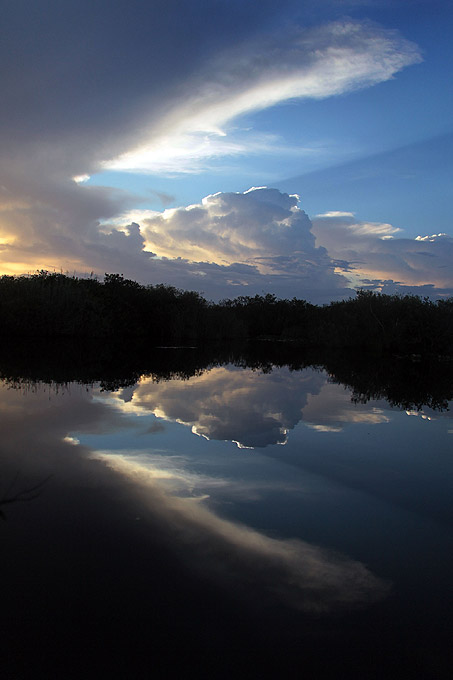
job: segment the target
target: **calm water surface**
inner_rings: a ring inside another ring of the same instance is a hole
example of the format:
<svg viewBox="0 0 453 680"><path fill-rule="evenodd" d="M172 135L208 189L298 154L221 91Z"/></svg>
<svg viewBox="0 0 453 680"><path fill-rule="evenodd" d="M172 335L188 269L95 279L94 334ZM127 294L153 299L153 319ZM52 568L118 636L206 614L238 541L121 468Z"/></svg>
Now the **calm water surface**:
<svg viewBox="0 0 453 680"><path fill-rule="evenodd" d="M364 400L319 368L278 366L253 369L226 363L199 370L185 379L146 374L136 382L109 390L99 383L42 383L8 378L0 385L2 446L0 459L2 628L4 678L34 677L43 672L50 677L173 677L191 671L211 677L261 677L269 669L272 677L399 678L451 677L453 514L453 419L446 402L440 410L424 405L392 405L384 398Z"/></svg>

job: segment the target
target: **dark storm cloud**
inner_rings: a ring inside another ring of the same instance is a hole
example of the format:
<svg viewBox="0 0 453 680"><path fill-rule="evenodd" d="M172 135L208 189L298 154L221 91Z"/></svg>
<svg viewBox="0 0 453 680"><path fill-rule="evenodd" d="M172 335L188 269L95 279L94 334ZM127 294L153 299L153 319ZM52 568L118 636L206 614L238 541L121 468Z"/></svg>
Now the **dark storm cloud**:
<svg viewBox="0 0 453 680"><path fill-rule="evenodd" d="M0 115L3 146L17 151L17 145L39 144L59 142L73 147L75 158L66 160L73 167L77 162L77 156L83 156L83 162L103 151L114 152L123 144L117 136L130 141L137 134L139 121L153 121L168 105L168 96L215 51L231 41L256 30L269 14L267 1L261 4L259 14L248 3L162 0L145 1L103 0L93 1L81 0L64 2L39 0L30 3L19 0L2 6L3 33L0 54L4 95ZM131 124L125 131L125 121Z"/></svg>
<svg viewBox="0 0 453 680"><path fill-rule="evenodd" d="M74 185L72 177L94 172L102 161L114 157L140 141L178 100L189 76L226 44L256 30L268 14L266 2L257 18L253 8L234 2L126 2L122 0L90 2L85 0L65 3L40 0L31 4L19 1L2 6L3 35L0 44L1 79L3 96L0 111L0 144L3 152L0 161L0 233L14 248L10 255L21 265L40 259L51 256L64 267L89 261L88 243L98 230L98 224L130 206L133 198L118 190Z"/></svg>

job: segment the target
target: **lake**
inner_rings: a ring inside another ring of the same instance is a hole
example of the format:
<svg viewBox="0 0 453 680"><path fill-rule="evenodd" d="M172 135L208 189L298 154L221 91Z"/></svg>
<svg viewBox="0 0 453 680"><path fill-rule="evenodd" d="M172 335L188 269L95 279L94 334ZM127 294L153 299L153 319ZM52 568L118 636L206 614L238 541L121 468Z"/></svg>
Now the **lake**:
<svg viewBox="0 0 453 680"><path fill-rule="evenodd" d="M3 678L50 677L170 677L191 673L199 676L294 677L374 678L450 678L452 657L453 475L452 362L423 363L419 358L303 357L289 347L259 346L234 351L187 348L145 348L144 359L131 347L123 348L121 357L76 349L8 351L0 362L1 436L0 478Z"/></svg>

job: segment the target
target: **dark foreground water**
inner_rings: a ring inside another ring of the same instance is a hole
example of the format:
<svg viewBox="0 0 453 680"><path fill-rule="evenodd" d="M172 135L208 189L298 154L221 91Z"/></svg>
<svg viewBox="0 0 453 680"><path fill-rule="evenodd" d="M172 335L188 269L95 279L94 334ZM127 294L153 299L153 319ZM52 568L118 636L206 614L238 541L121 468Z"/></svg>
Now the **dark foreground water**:
<svg viewBox="0 0 453 680"><path fill-rule="evenodd" d="M83 361L73 373L43 357L41 365L22 355L19 368L3 367L0 388L0 413L1 669L3 678L111 678L234 677L431 678L451 677L453 619L453 445L451 364L432 365L396 358L395 363L334 358L315 365L277 350L267 359L250 349L238 358L232 353L218 363L193 349L150 351L159 361L142 375L129 354L116 364L111 361L91 373Z"/></svg>

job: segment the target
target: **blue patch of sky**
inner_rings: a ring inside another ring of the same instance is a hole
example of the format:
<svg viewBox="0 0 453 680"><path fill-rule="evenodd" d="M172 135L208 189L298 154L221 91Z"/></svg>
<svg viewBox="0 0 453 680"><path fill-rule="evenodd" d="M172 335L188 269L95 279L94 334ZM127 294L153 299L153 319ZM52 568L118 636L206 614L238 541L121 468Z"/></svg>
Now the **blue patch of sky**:
<svg viewBox="0 0 453 680"><path fill-rule="evenodd" d="M363 90L322 100L305 100L289 102L238 119L230 124L243 139L263 134L275 135L274 145L283 147L282 151L262 152L208 159L206 166L194 174L152 175L109 171L93 176L88 183L118 187L138 194L137 207L157 210L200 202L204 195L221 191L243 191L254 185L274 186L303 195L302 207L311 215L330 210L354 211L363 220L389 222L404 229L407 236L451 230L448 195L452 170L453 140L447 134L452 131L453 92L449 68L453 55L453 43L450 38L453 10L450 2L321 2L318 8L300 12L300 18L307 23L315 23L347 15L360 19L371 18L385 26L399 29L404 37L418 43L425 61L402 70L391 80ZM171 197L162 201L162 192Z"/></svg>
<svg viewBox="0 0 453 680"><path fill-rule="evenodd" d="M399 236L412 237L442 232L451 233L451 215L450 200L453 171L453 134L449 134L356 161L275 183L277 188L292 193L298 193L301 197L301 207L311 215L333 210L354 212L359 220L390 223L404 230Z"/></svg>

